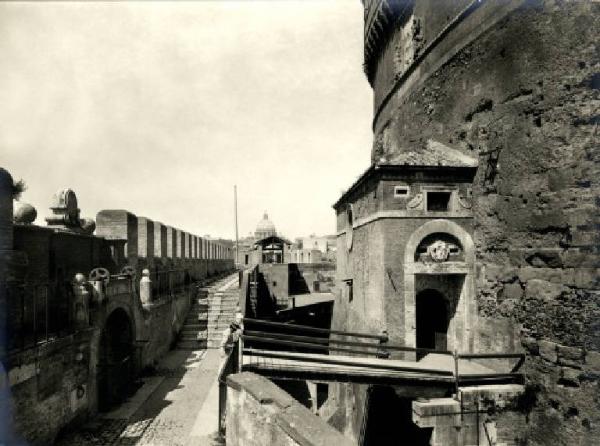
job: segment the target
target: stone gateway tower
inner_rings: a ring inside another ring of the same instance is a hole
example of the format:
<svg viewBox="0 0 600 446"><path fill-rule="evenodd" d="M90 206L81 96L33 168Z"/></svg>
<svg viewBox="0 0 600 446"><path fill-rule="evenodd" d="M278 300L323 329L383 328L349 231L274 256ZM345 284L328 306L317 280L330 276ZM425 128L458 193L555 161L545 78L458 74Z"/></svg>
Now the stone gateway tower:
<svg viewBox="0 0 600 446"><path fill-rule="evenodd" d="M387 332L391 342L411 347L468 352L525 351L525 388L505 432L498 423L488 440L458 439L459 444L592 444L600 435L600 310L599 271L600 155L598 126L600 105L600 59L599 55L600 3L591 1L364 0L364 70L375 95L371 165L334 206L337 217L337 293L332 328L353 331ZM389 438L401 438L412 425L375 407L391 403L383 389L341 384L329 388L330 421L352 437L368 445L373 418L386 419ZM394 394L419 398L419 392L395 388ZM435 434L424 440L414 437L414 444L437 444ZM397 353L403 359L420 360L417 353Z"/></svg>

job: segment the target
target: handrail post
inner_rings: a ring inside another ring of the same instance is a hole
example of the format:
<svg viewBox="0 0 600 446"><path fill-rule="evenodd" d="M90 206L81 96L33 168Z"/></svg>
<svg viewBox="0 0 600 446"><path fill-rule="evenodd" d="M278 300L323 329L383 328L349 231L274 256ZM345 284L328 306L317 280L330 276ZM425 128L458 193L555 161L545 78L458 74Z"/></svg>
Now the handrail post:
<svg viewBox="0 0 600 446"><path fill-rule="evenodd" d="M454 364L454 368L455 388L455 392L456 398L458 398L459 388L459 384L458 379L459 381L458 370L458 354L456 350L454 350L453 354Z"/></svg>
<svg viewBox="0 0 600 446"><path fill-rule="evenodd" d="M33 346L37 345L37 295L36 291L35 286L32 287L33 313Z"/></svg>
<svg viewBox="0 0 600 446"><path fill-rule="evenodd" d="M238 347L237 358L237 368L236 372L239 373L243 372L242 371L243 361L243 338L242 334L240 334L237 347Z"/></svg>
<svg viewBox="0 0 600 446"><path fill-rule="evenodd" d="M49 331L48 326L49 322L48 307L48 286L45 286L44 289L45 309L45 342L47 342L49 338Z"/></svg>
<svg viewBox="0 0 600 446"><path fill-rule="evenodd" d="M456 349L453 351L454 365L455 390L455 397L459 402L460 406L460 410L461 424L463 420L463 405L462 396L461 394L459 400L459 368L458 363L459 359L459 355Z"/></svg>
<svg viewBox="0 0 600 446"><path fill-rule="evenodd" d="M391 356L390 355L389 351L385 350L385 344L388 342L389 338L387 331L387 330L383 329L381 332L381 337L379 341L380 346L377 351L377 357L380 358L387 359Z"/></svg>

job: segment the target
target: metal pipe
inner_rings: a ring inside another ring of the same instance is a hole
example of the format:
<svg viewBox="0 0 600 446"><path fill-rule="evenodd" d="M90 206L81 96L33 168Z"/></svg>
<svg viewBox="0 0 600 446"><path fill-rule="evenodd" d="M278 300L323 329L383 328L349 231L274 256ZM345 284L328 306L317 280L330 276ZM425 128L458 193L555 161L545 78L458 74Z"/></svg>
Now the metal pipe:
<svg viewBox="0 0 600 446"><path fill-rule="evenodd" d="M242 335L242 339L248 340L279 345L283 345L299 347L303 347L320 350L331 351L329 350L351 353L370 355L374 355L376 356L378 352L372 352L364 350L350 349L345 348L341 347L335 347L312 343L305 342L291 341L282 340L275 338L271 338L254 336Z"/></svg>
<svg viewBox="0 0 600 446"><path fill-rule="evenodd" d="M352 332L348 332L336 330L332 330L293 324L289 324L277 322L248 318L244 318L244 322L260 324L268 326L281 327L303 330L309 332L337 335L368 338L381 340L386 338L380 335L375 335L367 333Z"/></svg>
<svg viewBox="0 0 600 446"><path fill-rule="evenodd" d="M346 360L333 359L325 355L319 358L312 358L302 354L286 353L285 355L274 351L263 351L250 349L246 349L245 352L251 356L260 356L272 358L287 359L296 359L308 362L360 367L374 369L420 373L429 373L449 378L452 378L452 371L443 370L405 367L392 364L362 364ZM259 352L259 355L251 355L255 352Z"/></svg>
<svg viewBox="0 0 600 446"><path fill-rule="evenodd" d="M480 354L458 354L458 359L494 359L515 358L520 358L525 356L524 353L484 353Z"/></svg>
<svg viewBox="0 0 600 446"><path fill-rule="evenodd" d="M274 333L253 331L244 331L249 336L263 336L270 338L277 337L274 339L280 338L286 340L305 341L309 341L312 343L323 344L325 345L332 344L372 348L380 349L382 346L379 344L372 344L368 343L347 341L327 339L328 338L317 338L308 336L292 335L278 333Z"/></svg>

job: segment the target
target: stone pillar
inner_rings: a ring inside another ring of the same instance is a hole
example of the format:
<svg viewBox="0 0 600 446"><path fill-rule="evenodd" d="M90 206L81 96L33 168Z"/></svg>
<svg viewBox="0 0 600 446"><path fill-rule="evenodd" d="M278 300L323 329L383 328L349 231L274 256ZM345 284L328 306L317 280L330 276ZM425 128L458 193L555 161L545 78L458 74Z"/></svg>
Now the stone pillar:
<svg viewBox="0 0 600 446"><path fill-rule="evenodd" d="M174 228L175 238L174 253L174 257L178 259L182 258L182 235L181 230L175 229Z"/></svg>
<svg viewBox="0 0 600 446"><path fill-rule="evenodd" d="M140 281L140 298L143 306L150 304L152 301L152 283L150 277L150 273L148 269L144 269L142 272L142 277Z"/></svg>
<svg viewBox="0 0 600 446"><path fill-rule="evenodd" d="M154 249L155 245L154 240L154 222L148 218L142 217L138 217L137 220L138 225L137 229L138 241L138 256L146 259L147 262L152 262L154 255Z"/></svg>
<svg viewBox="0 0 600 446"><path fill-rule="evenodd" d="M13 251L13 180L9 172L1 168L0 169L0 252Z"/></svg>
<svg viewBox="0 0 600 446"><path fill-rule="evenodd" d="M167 257L167 229L162 223L158 222L154 222L154 256L157 258L163 258L163 259Z"/></svg>
<svg viewBox="0 0 600 446"><path fill-rule="evenodd" d="M5 346L7 345L6 330L6 316L8 312L6 290L6 282L9 264L13 249L13 180L11 175L5 170L0 167L0 359L4 360L5 354Z"/></svg>
<svg viewBox="0 0 600 446"><path fill-rule="evenodd" d="M167 257L171 259L177 258L176 257L176 234L175 229L167 225L166 230L166 235Z"/></svg>
<svg viewBox="0 0 600 446"><path fill-rule="evenodd" d="M89 327L89 304L90 294L86 287L87 283L85 276L79 272L75 277L74 286L73 284L75 298L73 306L73 318L76 329L83 329Z"/></svg>
<svg viewBox="0 0 600 446"><path fill-rule="evenodd" d="M128 264L135 267L137 265L138 251L138 223L135 215L124 210L102 210L97 214L96 223L96 235L108 239L125 239L127 242L125 250Z"/></svg>

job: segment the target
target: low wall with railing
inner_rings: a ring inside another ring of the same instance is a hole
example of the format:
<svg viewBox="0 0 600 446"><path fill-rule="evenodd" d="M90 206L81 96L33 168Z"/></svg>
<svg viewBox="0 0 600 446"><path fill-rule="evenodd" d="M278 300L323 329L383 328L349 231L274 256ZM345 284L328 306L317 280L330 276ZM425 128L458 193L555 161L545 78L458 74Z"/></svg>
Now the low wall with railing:
<svg viewBox="0 0 600 446"><path fill-rule="evenodd" d="M64 426L87 418L99 409L99 384L103 373L113 373L103 379L118 380L120 374L131 373L133 379L144 368L152 365L169 350L183 324L200 284L193 282L183 285L176 285L176 280L166 280L167 285L155 296L151 287L144 287L145 276L140 279L133 275L121 274L90 281L80 273L59 295L68 297L57 308L49 297L53 291L53 283L31 286L26 284L8 289L8 293L14 304L8 328L11 342L7 357L3 359L5 376L3 381L10 387L10 399L4 401L11 412L3 411L9 424L31 445L51 444L55 436ZM130 349L126 357L129 365L127 369L106 370L108 364L103 364L103 338L110 330L108 320L117 312L126 315L130 326ZM129 381L125 387L134 390L135 382Z"/></svg>
<svg viewBox="0 0 600 446"><path fill-rule="evenodd" d="M253 373L244 372L228 376L227 382L226 441L227 446L261 446L268 445L291 446L350 446L354 443L298 402L283 390L267 379Z"/></svg>

